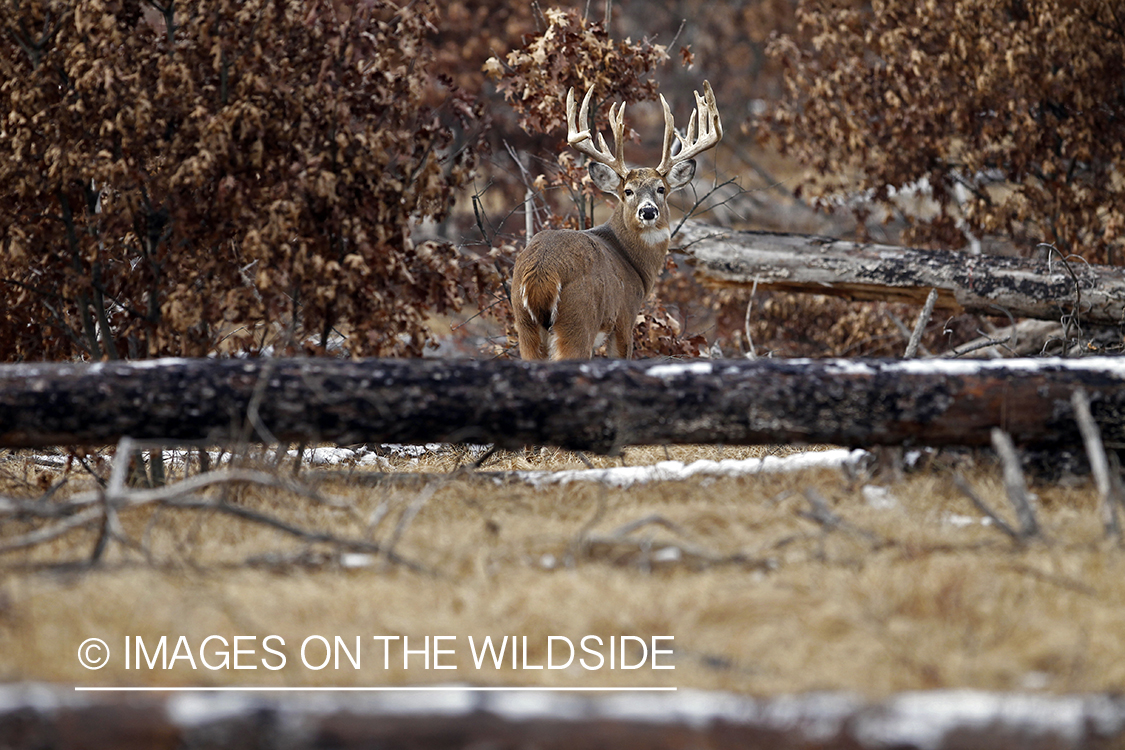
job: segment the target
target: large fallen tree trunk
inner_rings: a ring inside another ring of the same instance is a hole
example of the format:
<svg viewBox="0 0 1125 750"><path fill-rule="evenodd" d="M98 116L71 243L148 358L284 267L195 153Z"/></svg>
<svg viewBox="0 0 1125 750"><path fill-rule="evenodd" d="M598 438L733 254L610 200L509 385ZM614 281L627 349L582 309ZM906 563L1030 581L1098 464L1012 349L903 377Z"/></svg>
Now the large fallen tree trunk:
<svg viewBox="0 0 1125 750"><path fill-rule="evenodd" d="M611 696L578 693L524 693L515 701L512 693L439 686L440 693L415 691L425 686L408 686L396 693L334 693L319 700L278 692L126 692L114 695L40 683L6 683L0 687L0 737L7 747L80 747L88 750L179 747L235 748L280 746L271 739L284 731L289 750L375 747L417 750L444 747L538 748L542 750L613 747L622 750L672 750L683 747L854 750L925 747L930 750L1119 748L1125 739L1125 700L1118 694L1051 695L1039 693L994 693L972 690L941 690L899 693L874 703L850 693L816 693L760 698L719 691L683 693L627 691Z"/></svg>
<svg viewBox="0 0 1125 750"><path fill-rule="evenodd" d="M673 241L690 256L700 279L708 285L757 285L761 289L828 294L858 300L904 301L922 304L931 289L938 289L938 308L994 315L1007 311L1013 315L1054 321L1067 314L1098 325L1120 325L1125 322L1125 268L1089 265L1079 260L1064 262L1056 257L1046 263L1024 259L851 242L813 236L722 229L699 222L686 222Z"/></svg>
<svg viewBox="0 0 1125 750"><path fill-rule="evenodd" d="M123 436L146 440L217 443L293 441L422 443L435 441L493 443L503 447L547 445L607 453L635 444L763 444L797 442L866 446L879 444L988 445L992 426L1000 426L1021 444L1081 446L1081 438L1072 416L1071 393L1081 386L1087 393L1107 444L1125 446L1125 358L1092 358L1077 360L910 361L822 360L697 361L685 364L603 360L554 363L504 361L269 359L245 360L163 360L133 363L8 365L0 367L0 448L111 444Z"/></svg>

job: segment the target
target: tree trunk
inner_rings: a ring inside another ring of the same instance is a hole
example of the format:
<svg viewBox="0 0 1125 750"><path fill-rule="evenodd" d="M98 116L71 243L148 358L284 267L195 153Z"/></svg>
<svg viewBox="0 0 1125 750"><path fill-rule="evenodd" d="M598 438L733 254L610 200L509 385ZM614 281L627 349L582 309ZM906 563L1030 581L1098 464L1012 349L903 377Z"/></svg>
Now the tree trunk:
<svg viewBox="0 0 1125 750"><path fill-rule="evenodd" d="M856 300L879 300L923 303L931 288L939 291L937 307L954 311L996 315L1006 311L1017 317L1057 320L1080 309L1079 321L1103 325L1121 325L1125 320L1125 268L1063 261L1037 262L1024 259L849 242L814 236L722 229L699 222L686 222L673 241L690 256L701 281L710 285L750 285L757 281L759 289L828 294Z"/></svg>
<svg viewBox="0 0 1125 750"><path fill-rule="evenodd" d="M505 361L270 359L242 360L168 360L82 364L23 364L0 366L0 447L25 448L55 445L106 445L124 436L172 443L236 444L243 442L307 441L337 443L494 443L502 447L546 445L606 453L635 444L727 444L830 443L848 446L897 445L989 445L991 427L1000 426L1025 446L1081 446L1081 437L1072 415L1071 394L1078 386L1086 390L1107 445L1125 446L1125 358L976 361L779 360L666 362L605 360L553 363Z"/></svg>

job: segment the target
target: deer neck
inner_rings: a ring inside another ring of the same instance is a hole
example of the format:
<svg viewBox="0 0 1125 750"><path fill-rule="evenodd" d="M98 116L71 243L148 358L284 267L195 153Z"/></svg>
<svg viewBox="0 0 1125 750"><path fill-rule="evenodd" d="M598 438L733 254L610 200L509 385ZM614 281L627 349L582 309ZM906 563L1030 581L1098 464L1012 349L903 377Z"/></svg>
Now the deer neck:
<svg viewBox="0 0 1125 750"><path fill-rule="evenodd" d="M605 224L590 230L597 235L637 273L646 296L650 292L663 268L664 260L670 241L670 230L665 223L639 231L629 227L619 207Z"/></svg>

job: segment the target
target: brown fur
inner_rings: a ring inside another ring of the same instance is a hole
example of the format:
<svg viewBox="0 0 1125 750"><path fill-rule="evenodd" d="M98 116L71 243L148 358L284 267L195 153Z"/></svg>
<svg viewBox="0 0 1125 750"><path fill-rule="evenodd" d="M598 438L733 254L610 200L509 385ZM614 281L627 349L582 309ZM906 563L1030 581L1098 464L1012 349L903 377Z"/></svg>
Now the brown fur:
<svg viewBox="0 0 1125 750"><path fill-rule="evenodd" d="M608 335L608 355L630 358L635 321L662 268L670 237L666 197L671 191L689 182L694 173L694 162L684 162L666 178L651 168L632 169L623 180L599 163L589 166L596 185L618 197L618 204L608 222L588 230L546 230L535 235L517 259L513 275L512 300L522 359L571 359L592 357L599 332ZM646 221L640 215L641 209L657 213Z"/></svg>
<svg viewBox="0 0 1125 750"><path fill-rule="evenodd" d="M600 333L609 335L608 355L630 358L635 320L662 267L671 238L666 195L690 182L697 168L692 157L714 146L722 137L722 126L712 89L705 80L703 97L696 92L696 110L689 121L686 138L675 133L672 111L661 95L666 125L660 166L628 170L624 160L624 103L611 105L608 118L614 141L613 151L599 132L596 146L588 114L594 87L587 91L579 112L572 88L566 96L568 143L591 160L588 168L592 180L601 190L619 199L608 222L586 231L546 230L534 236L515 263L512 298L521 356L525 359L568 359L592 357ZM680 142L679 152L672 154L673 137Z"/></svg>

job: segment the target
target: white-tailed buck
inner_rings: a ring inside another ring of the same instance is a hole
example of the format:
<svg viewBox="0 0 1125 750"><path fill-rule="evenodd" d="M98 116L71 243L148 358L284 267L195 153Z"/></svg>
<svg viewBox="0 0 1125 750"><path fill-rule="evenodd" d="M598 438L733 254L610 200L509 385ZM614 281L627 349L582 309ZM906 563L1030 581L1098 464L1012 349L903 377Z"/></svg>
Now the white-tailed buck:
<svg viewBox="0 0 1125 750"><path fill-rule="evenodd" d="M600 334L609 335L608 355L630 358L635 321L662 268L671 237L667 203L668 194L692 181L696 167L693 157L717 144L722 136L722 126L711 86L705 81L703 97L696 92L696 110L691 116L685 138L675 131L671 110L661 95L666 125L660 166L628 169L624 161L624 104L611 106L609 116L614 142L612 153L599 131L595 148L588 117L592 88L585 94L576 123L574 90L567 92L568 144L590 158L589 173L596 187L617 197L618 203L608 222L588 230L545 230L536 234L516 260L511 291L521 357L525 359L570 359L591 357ZM672 155L673 135L680 141L681 149Z"/></svg>

